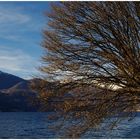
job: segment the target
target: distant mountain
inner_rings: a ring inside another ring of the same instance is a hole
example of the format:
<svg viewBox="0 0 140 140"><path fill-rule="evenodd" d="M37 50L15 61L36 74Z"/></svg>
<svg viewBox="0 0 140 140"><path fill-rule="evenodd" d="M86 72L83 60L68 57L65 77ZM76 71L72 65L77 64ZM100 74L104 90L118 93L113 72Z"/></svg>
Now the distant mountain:
<svg viewBox="0 0 140 140"><path fill-rule="evenodd" d="M32 90L30 86L31 82L26 80L22 81L18 83L7 89L0 90L2 91L9 94L15 92L26 91L24 92L28 91L27 92Z"/></svg>
<svg viewBox="0 0 140 140"><path fill-rule="evenodd" d="M36 100L37 100L37 93L30 88L30 83L31 85L32 80L25 80L14 75L3 72L0 71L0 111L4 112L9 111L38 111L39 109L39 104L35 103L34 105L33 101Z"/></svg>
<svg viewBox="0 0 140 140"><path fill-rule="evenodd" d="M18 77L11 74L10 74L0 71L0 91L2 89L6 89L11 87L17 84L17 83L25 81L24 79Z"/></svg>

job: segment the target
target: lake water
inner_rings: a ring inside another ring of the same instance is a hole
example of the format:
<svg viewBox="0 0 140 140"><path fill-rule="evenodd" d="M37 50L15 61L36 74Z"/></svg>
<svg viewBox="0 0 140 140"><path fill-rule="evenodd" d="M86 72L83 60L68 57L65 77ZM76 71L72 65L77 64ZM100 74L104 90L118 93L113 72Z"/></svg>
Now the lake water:
<svg viewBox="0 0 140 140"><path fill-rule="evenodd" d="M49 126L54 125L52 124L56 122L55 121L51 121L47 119L48 113L34 112L17 112L19 113L13 112L1 112L0 115L0 139L5 138L20 138L18 139L27 138L25 139L32 138L32 139L36 138L40 139L45 138L45 139L50 138L58 138L62 136L56 135L56 134L53 130L49 129ZM121 123L117 128L111 131L92 131L88 132L83 136L80 138L107 138L140 138L140 117L136 117L135 119L129 122L126 121Z"/></svg>

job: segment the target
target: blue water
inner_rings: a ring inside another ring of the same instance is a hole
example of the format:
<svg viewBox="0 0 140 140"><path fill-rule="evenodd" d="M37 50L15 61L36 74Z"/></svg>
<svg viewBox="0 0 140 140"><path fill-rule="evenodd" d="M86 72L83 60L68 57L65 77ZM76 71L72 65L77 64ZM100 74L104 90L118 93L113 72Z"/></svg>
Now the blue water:
<svg viewBox="0 0 140 140"><path fill-rule="evenodd" d="M14 112L1 112L0 115L0 139L5 138L27 138L25 139L32 138L32 139L36 138L40 139L45 138L59 138L62 136L58 133L57 135L56 132L51 129L48 128L55 123L57 123L55 121L51 121L47 119L48 113L32 112L22 112L18 113ZM127 121L122 122L119 126L111 131L101 130L103 131L95 131L93 130L88 132L80 138L83 138L127 138L140 138L140 117L136 117L135 119L129 122Z"/></svg>

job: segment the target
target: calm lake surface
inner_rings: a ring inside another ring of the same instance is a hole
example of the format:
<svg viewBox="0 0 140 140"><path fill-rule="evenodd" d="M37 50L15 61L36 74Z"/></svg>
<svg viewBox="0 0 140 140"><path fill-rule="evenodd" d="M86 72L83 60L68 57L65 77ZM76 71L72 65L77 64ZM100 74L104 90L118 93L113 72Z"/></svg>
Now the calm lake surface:
<svg viewBox="0 0 140 140"><path fill-rule="evenodd" d="M34 112L1 112L0 115L0 139L5 138L27 138L25 139L32 138L36 138L40 139L45 138L60 138L61 136L49 128L49 126L54 125L52 124L56 123L55 121L51 121L47 119L48 113ZM92 131L88 132L80 138L83 138L127 138L140 138L140 117L136 117L135 119L129 122L127 121L121 123L118 127L111 131Z"/></svg>

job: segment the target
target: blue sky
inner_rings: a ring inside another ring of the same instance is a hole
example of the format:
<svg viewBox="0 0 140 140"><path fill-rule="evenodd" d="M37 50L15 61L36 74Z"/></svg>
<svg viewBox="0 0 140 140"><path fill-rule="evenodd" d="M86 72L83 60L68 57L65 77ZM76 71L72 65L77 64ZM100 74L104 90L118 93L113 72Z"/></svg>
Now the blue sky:
<svg viewBox="0 0 140 140"><path fill-rule="evenodd" d="M38 70L36 68L41 64L40 60L43 53L43 49L42 49L40 44L43 39L42 36L42 32L43 28L47 27L47 17L44 16L44 12L50 10L50 2L2 2L1 0L0 5L0 70L6 72L28 79L37 74L38 74Z"/></svg>

